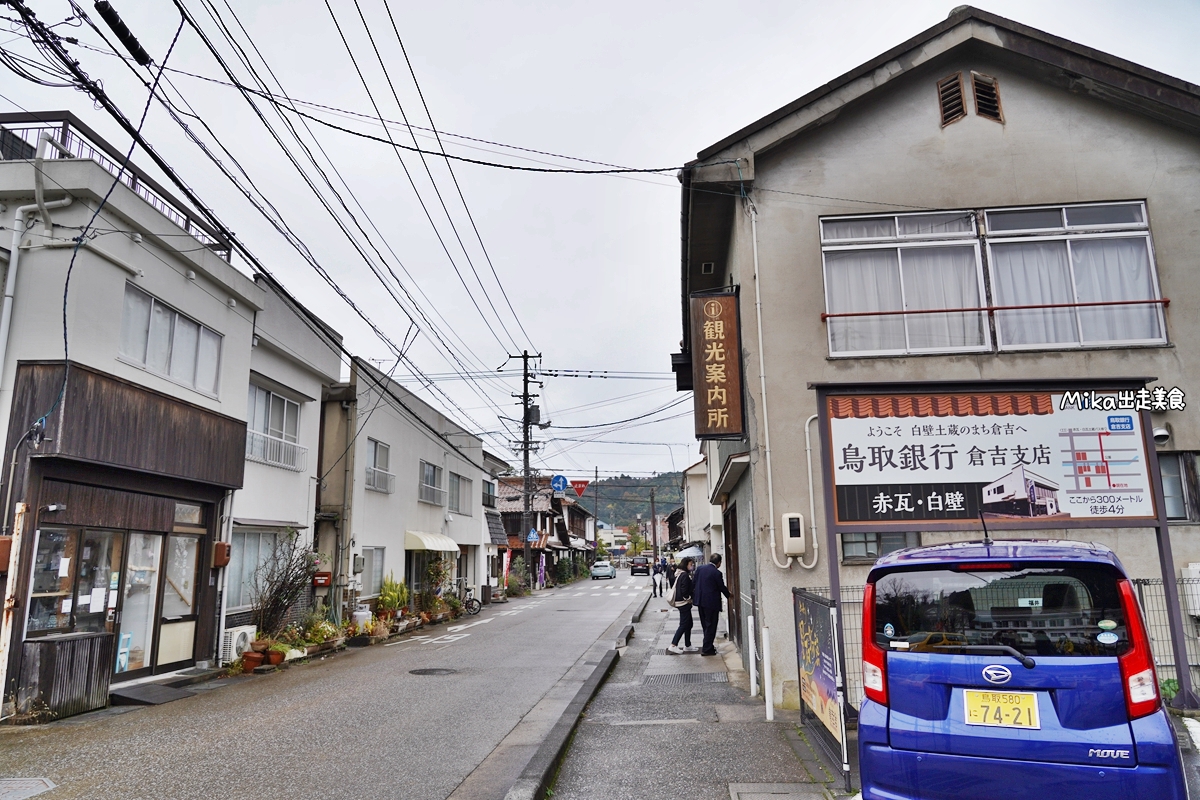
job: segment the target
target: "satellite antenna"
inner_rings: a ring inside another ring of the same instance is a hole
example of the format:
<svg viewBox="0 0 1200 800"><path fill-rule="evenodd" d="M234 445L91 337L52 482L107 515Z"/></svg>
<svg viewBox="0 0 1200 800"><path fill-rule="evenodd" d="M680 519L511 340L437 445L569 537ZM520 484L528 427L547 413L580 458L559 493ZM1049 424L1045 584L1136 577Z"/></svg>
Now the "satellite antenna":
<svg viewBox="0 0 1200 800"><path fill-rule="evenodd" d="M984 534L984 538L983 542L986 547L990 547L993 543L986 525L982 508L979 509L979 516Z"/></svg>

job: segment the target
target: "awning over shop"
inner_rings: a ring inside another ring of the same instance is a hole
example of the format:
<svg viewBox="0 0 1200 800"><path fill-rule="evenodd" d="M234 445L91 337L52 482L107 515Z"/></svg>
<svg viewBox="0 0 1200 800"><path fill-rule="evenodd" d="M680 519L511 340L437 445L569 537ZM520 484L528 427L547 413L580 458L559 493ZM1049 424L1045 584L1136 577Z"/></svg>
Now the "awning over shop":
<svg viewBox="0 0 1200 800"><path fill-rule="evenodd" d="M274 528L302 530L307 529L308 525L297 522L244 518L234 518L233 522L237 526L241 527L262 528Z"/></svg>
<svg viewBox="0 0 1200 800"><path fill-rule="evenodd" d="M409 550L426 550L459 553L459 545L452 539L442 534L416 531L405 531L405 547Z"/></svg>

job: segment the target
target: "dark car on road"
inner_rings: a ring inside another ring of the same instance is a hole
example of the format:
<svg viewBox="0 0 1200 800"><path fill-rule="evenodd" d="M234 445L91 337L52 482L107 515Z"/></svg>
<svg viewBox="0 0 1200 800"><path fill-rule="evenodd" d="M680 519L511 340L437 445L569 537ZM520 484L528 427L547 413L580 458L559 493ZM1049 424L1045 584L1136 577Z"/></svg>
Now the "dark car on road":
<svg viewBox="0 0 1200 800"><path fill-rule="evenodd" d="M630 559L630 576L639 574L650 575L651 567L649 558L640 556Z"/></svg>
<svg viewBox="0 0 1200 800"><path fill-rule="evenodd" d="M872 568L864 591L863 638L864 697L857 725L863 800L1027 800L1055 798L1187 800L1176 736L1162 703L1150 641L1134 587L1114 553L1100 544L1063 541L1005 541L942 545L897 551L882 557Z"/></svg>

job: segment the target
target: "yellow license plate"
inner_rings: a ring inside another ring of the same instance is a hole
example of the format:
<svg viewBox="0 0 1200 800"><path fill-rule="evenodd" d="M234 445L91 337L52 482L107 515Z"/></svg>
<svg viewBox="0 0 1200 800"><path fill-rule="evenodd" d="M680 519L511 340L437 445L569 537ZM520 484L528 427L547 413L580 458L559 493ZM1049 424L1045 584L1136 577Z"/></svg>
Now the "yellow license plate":
<svg viewBox="0 0 1200 800"><path fill-rule="evenodd" d="M969 725L1030 729L1041 729L1036 694L1031 692L1007 692L984 690L964 690L965 712L965 722Z"/></svg>

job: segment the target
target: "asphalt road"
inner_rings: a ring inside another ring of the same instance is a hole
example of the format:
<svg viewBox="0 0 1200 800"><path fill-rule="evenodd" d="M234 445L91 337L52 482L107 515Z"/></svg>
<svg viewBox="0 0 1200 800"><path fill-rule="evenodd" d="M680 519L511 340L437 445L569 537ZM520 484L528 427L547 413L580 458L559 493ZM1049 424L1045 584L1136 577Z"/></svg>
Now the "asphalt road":
<svg viewBox="0 0 1200 800"><path fill-rule="evenodd" d="M482 614L428 629L390 645L354 650L267 676L241 677L200 685L198 695L156 707L117 708L36 727L0 726L0 778L48 778L59 787L40 796L50 800L73 798L165 799L262 797L444 800L647 586L647 578L620 571L616 580L584 581L531 597L483 607ZM453 674L433 676L413 675L411 669L448 668Z"/></svg>

